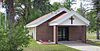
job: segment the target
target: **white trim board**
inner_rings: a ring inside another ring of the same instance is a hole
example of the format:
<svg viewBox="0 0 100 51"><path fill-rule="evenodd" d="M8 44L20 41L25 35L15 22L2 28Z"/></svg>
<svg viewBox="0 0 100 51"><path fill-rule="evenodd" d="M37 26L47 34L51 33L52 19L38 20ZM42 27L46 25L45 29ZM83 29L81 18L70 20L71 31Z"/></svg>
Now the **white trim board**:
<svg viewBox="0 0 100 51"><path fill-rule="evenodd" d="M70 11L72 12L66 13L64 14L54 20L49 23L50 26L59 25L66 20L70 18L70 17L75 15L75 17L76 17L81 21L86 24L82 24L88 26L90 22L85 18L80 15L74 11ZM83 25L81 24L67 24L70 25Z"/></svg>

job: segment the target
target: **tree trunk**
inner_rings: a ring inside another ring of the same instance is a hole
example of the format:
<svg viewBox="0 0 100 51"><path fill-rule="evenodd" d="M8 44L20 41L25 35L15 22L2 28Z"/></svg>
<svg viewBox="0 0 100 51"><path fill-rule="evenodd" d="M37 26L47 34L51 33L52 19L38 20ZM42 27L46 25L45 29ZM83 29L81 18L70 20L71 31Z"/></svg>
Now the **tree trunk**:
<svg viewBox="0 0 100 51"><path fill-rule="evenodd" d="M15 21L14 18L14 9L13 2L15 1L11 0L7 0L7 13L9 24L10 28Z"/></svg>
<svg viewBox="0 0 100 51"><path fill-rule="evenodd" d="M97 39L100 39L99 36L99 18L100 8L99 3L100 1L98 0L94 0L94 5L96 9L96 31Z"/></svg>
<svg viewBox="0 0 100 51"><path fill-rule="evenodd" d="M26 0L25 2L28 4L25 4L25 24L27 24L29 19L31 8L31 0ZM29 5L30 5L30 6L29 7Z"/></svg>
<svg viewBox="0 0 100 51"><path fill-rule="evenodd" d="M98 10L96 14L97 14L96 26L96 29L97 39L100 39L99 36L99 13Z"/></svg>
<svg viewBox="0 0 100 51"><path fill-rule="evenodd" d="M72 1L68 0L68 8L70 11L71 7L71 2Z"/></svg>
<svg viewBox="0 0 100 51"><path fill-rule="evenodd" d="M2 7L2 1L4 0L0 0L0 7ZM0 18L0 27L1 25L1 17ZM1 16L1 12L0 15Z"/></svg>
<svg viewBox="0 0 100 51"><path fill-rule="evenodd" d="M3 2L3 0L0 0L0 2Z"/></svg>
<svg viewBox="0 0 100 51"><path fill-rule="evenodd" d="M10 47L10 51L16 51L17 50L14 44L12 36L13 35L12 31L13 31L15 20L14 19L15 13L14 15L15 11L14 13L15 9L14 11L14 5L13 7L14 0L6 0L7 7L6 7L8 19L8 23L9 31L8 30L9 34L8 32L9 35L8 35ZM13 44L13 49L12 47Z"/></svg>

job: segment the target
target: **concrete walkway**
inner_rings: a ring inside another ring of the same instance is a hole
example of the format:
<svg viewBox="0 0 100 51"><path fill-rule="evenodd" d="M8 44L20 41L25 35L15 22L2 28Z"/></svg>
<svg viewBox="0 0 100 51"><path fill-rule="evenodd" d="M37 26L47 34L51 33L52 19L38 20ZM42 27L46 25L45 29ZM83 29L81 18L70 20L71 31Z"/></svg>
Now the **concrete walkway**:
<svg viewBox="0 0 100 51"><path fill-rule="evenodd" d="M61 44L65 44L63 45L76 49L83 51L100 51L100 47L92 45L79 42L73 41L61 41L57 43Z"/></svg>

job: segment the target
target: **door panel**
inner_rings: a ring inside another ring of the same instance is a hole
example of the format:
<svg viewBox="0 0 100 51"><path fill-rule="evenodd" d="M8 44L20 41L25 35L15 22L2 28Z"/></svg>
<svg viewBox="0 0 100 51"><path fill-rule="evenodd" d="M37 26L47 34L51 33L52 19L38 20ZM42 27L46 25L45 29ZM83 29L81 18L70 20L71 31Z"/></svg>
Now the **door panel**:
<svg viewBox="0 0 100 51"><path fill-rule="evenodd" d="M69 28L67 27L58 27L58 41L62 41L69 40Z"/></svg>

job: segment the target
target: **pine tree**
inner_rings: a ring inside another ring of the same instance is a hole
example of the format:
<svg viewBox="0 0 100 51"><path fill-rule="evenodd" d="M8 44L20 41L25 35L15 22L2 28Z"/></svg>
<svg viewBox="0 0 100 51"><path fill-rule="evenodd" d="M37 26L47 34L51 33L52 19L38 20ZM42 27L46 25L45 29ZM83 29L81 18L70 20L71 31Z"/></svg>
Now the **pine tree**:
<svg viewBox="0 0 100 51"><path fill-rule="evenodd" d="M99 26L100 18L99 20L100 16L99 17L100 13L100 0L93 0L95 11L96 9L96 29L97 39L100 39L99 36L99 28L100 24Z"/></svg>

